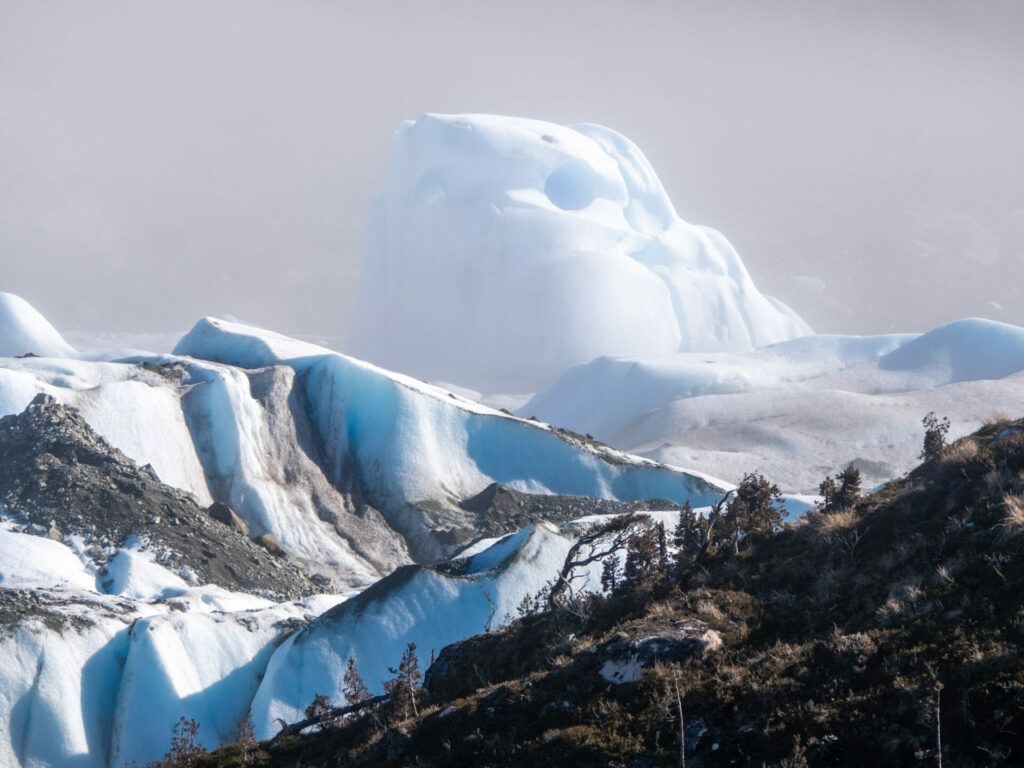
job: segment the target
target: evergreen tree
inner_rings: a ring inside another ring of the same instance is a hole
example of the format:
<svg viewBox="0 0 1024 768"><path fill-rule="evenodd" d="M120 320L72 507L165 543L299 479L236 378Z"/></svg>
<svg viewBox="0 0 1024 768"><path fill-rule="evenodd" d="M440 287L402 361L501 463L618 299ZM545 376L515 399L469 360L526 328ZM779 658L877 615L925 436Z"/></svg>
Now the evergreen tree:
<svg viewBox="0 0 1024 768"><path fill-rule="evenodd" d="M397 669L389 667L388 671L395 677L381 683L390 697L387 708L388 712L394 719L403 720L411 716L418 716L417 697L422 681L422 674L419 667L419 663L415 653L416 647L415 643L409 642Z"/></svg>
<svg viewBox="0 0 1024 768"><path fill-rule="evenodd" d="M305 717L311 720L315 720L325 725L329 724L333 724L329 715L334 706L330 698L320 693L316 693L312 702L307 707L305 711Z"/></svg>
<svg viewBox="0 0 1024 768"><path fill-rule="evenodd" d="M861 493L861 478L859 470L850 463L837 477L839 483L839 487L836 502L837 506L844 508L852 507L859 500Z"/></svg>
<svg viewBox="0 0 1024 768"><path fill-rule="evenodd" d="M940 459L946 445L945 439L950 427L950 420L945 417L939 419L934 412L930 412L921 420L925 430L922 453L917 457L926 463L930 463Z"/></svg>
<svg viewBox="0 0 1024 768"><path fill-rule="evenodd" d="M353 657L349 657L343 677L343 683L342 692L348 704L356 704L371 698L371 694L359 672L355 661Z"/></svg>
<svg viewBox="0 0 1024 768"><path fill-rule="evenodd" d="M828 512L851 507L855 505L861 494L860 489L861 479L859 471L851 464L834 477L826 477L819 486L819 492L823 499L817 510L823 512Z"/></svg>
<svg viewBox="0 0 1024 768"><path fill-rule="evenodd" d="M673 532L672 543L676 550L675 557L677 566L681 568L690 561L700 548L704 533L704 521L693 510L688 500L679 513L678 521Z"/></svg>
<svg viewBox="0 0 1024 768"><path fill-rule="evenodd" d="M781 500L781 490L758 473L750 473L742 479L733 498L728 504L724 518L726 534L731 542L734 553L738 553L741 541L749 542L772 535L782 523L783 511L778 505Z"/></svg>
<svg viewBox="0 0 1024 768"><path fill-rule="evenodd" d="M658 549L659 568L664 572L668 566L668 556L666 530L663 522L658 522L656 529Z"/></svg>
<svg viewBox="0 0 1024 768"><path fill-rule="evenodd" d="M603 592L607 594L611 594L615 591L617 584L619 569L620 571L621 561L617 553L613 553L604 559L602 564L601 583Z"/></svg>
<svg viewBox="0 0 1024 768"><path fill-rule="evenodd" d="M251 716L251 710L247 709L245 715L239 720L234 739L235 743L238 748L240 755L240 763L243 767L248 766L251 762L253 757L253 753L258 747L258 743L255 737L254 725Z"/></svg>
<svg viewBox="0 0 1024 768"><path fill-rule="evenodd" d="M642 529L630 536L627 545L627 551L624 568L623 581L632 589L643 589L649 585L657 571L659 560L659 551L657 530L653 525Z"/></svg>
<svg viewBox="0 0 1024 768"><path fill-rule="evenodd" d="M833 510L836 505L836 500L839 493L839 489L833 476L827 476L819 486L819 493L823 498L819 510L823 512Z"/></svg>
<svg viewBox="0 0 1024 768"><path fill-rule="evenodd" d="M189 768L194 765L200 756L206 754L206 750L197 741L199 723L193 719L186 719L183 715L173 728L170 748L162 761L149 763L148 768Z"/></svg>

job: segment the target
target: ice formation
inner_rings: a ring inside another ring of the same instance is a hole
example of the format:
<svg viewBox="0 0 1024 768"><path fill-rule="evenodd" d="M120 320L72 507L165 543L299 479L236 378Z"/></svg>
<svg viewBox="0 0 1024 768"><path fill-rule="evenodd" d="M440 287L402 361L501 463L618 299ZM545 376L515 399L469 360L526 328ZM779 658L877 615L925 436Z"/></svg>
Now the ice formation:
<svg viewBox="0 0 1024 768"><path fill-rule="evenodd" d="M182 715L200 722L199 743L211 748L231 740L252 699L272 652L292 626L309 620L339 599L312 598L304 602L273 605L267 600L214 587L191 587L149 559L144 551L120 550L109 566L117 581L108 594L99 592L97 568L84 553L62 543L15 531L0 524L0 604L6 613L0 631L0 723L6 724L0 739L0 765L105 768L159 759L169 748L172 727Z"/></svg>
<svg viewBox="0 0 1024 768"><path fill-rule="evenodd" d="M22 298L13 294L0 292L0 357L32 354L48 357L70 357L74 355L74 350L63 338L60 334L38 311Z"/></svg>
<svg viewBox="0 0 1024 768"><path fill-rule="evenodd" d="M246 521L253 536L271 532L292 555L345 586L367 585L410 560L431 561L444 557L475 536L471 515L457 505L495 481L532 493L564 493L628 500L657 497L706 503L719 487L699 477L565 436L542 425L500 413L405 377L327 350L250 326L209 319L201 321L178 345L179 356L157 356L110 362L42 358L0 359L0 416L21 411L39 391L80 409L88 424L139 464L151 464L161 481L191 492L204 506L216 498L232 507Z"/></svg>
<svg viewBox="0 0 1024 768"><path fill-rule="evenodd" d="M401 126L394 139L386 190L378 200L369 224L358 316L350 347L356 355L431 380L448 381L491 392L532 391L570 366L603 355L640 355L680 351L744 350L806 334L811 330L790 309L758 292L738 255L720 232L680 220L645 155L625 137L599 125L562 126L534 120L480 115L427 115Z"/></svg>
<svg viewBox="0 0 1024 768"><path fill-rule="evenodd" d="M0 625L0 722L10 725L0 736L0 765L106 767L158 759L167 749L173 725L181 715L200 722L199 739L208 748L230 740L249 707L260 737L274 734L275 718L298 719L316 692L341 700L341 675L350 655L375 691L411 640L424 660L447 644L494 625L554 575L571 541L565 534L541 522L511 535L477 542L444 569L407 563L448 555L472 536L472 520L457 503L497 481L522 491L570 493L621 499L665 497L701 505L718 497L722 483L599 445L592 440L485 407L407 376L251 326L206 318L180 341L174 353L103 362L67 358L0 358L0 415L20 411L40 391L79 408L95 429L139 463L150 463L161 479L194 493L204 503L216 498L232 505L254 532L271 532L297 557L352 586L374 585L343 603L338 595L274 605L259 597L193 584L155 562L143 542L126 545L107 562L102 576L78 540L52 541L19 532L14 521L0 519L0 607L18 617ZM870 337L810 336L752 350L603 357L569 370L521 410L671 462L734 477L754 468L789 479L786 489L814 488L823 475L856 458L869 480L891 476L912 463L920 445L920 417L930 409L953 417L955 431L967 431L994 410L1024 411L1024 328L967 319L923 334ZM558 188L553 195L568 206L572 191ZM33 315L9 298L22 320Z"/></svg>
<svg viewBox="0 0 1024 768"><path fill-rule="evenodd" d="M347 660L353 657L373 693L383 693L380 681L389 679L388 667L396 666L408 642L415 642L422 661L452 642L498 626L506 615L513 615L523 598L535 594L557 573L572 542L550 525L532 525L468 558L463 570L454 574L418 566L408 566L325 614L289 639L273 655L251 708L258 737L270 737L278 730L277 717L291 723L302 718L302 712L317 692L343 703L342 684Z"/></svg>
<svg viewBox="0 0 1024 768"><path fill-rule="evenodd" d="M206 318L179 343L175 351L224 366L240 366L251 372L282 365L294 371L311 424L323 448L323 472L338 488L355 479L362 494L404 538L416 560L430 562L453 552L439 543L442 538L458 545L473 537L472 515L457 505L495 481L529 493L555 493L624 500L663 498L705 504L717 498L721 485L699 476L640 459L473 403L403 375L391 373L361 361L242 324ZM217 426L214 432L231 440L252 436L252 429ZM241 418L238 407L226 403L209 411L222 419ZM259 461L259 450L231 451L245 460Z"/></svg>
<svg viewBox="0 0 1024 768"><path fill-rule="evenodd" d="M618 447L674 464L700 469L735 481L748 471L761 470L790 491L814 491L821 479L854 461L869 484L881 483L914 467L922 444L922 416L930 411L952 418L951 438L973 431L996 411L1024 413L1024 328L978 319L967 319L947 324L921 335L847 336L810 336L743 353L689 354L603 358L572 368L521 408L520 412L591 434Z"/></svg>
<svg viewBox="0 0 1024 768"><path fill-rule="evenodd" d="M9 738L0 738L0 765L108 767L156 760L168 750L173 725L183 716L199 722L198 742L209 748L232 742L240 721L250 712L259 737L274 736L280 724L274 718L296 721L317 692L344 702L340 687L347 657L356 658L371 688L377 691L409 641L416 642L425 663L431 651L497 624L556 574L572 541L543 522L480 547L455 570L407 566L345 603L328 596L274 605L265 600L212 587L189 587L136 550L120 550L109 569L121 572L111 595L98 592L96 566L66 544L0 528L0 562L20 571L15 579L0 571L0 599L6 599L4 590L35 590L31 609L0 626L0 722L10 723ZM143 563L142 578L123 577Z"/></svg>

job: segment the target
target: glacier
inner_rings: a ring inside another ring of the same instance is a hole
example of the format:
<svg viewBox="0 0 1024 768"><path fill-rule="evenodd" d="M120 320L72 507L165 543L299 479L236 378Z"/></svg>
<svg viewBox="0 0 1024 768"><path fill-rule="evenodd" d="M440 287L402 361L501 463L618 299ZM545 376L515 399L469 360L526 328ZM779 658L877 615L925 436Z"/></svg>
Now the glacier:
<svg viewBox="0 0 1024 768"><path fill-rule="evenodd" d="M5 522L0 525L0 652L6 661L0 667L0 722L5 725L0 743L0 765L102 768L156 760L169 749L172 725L183 715L200 721L199 742L211 748L232 739L272 654L284 637L343 598L324 596L283 604L210 586L192 587L147 558L145 551L122 549L111 563L112 570L123 572L110 593L100 591L97 582L102 578L86 555L70 545L15 531ZM126 572L139 567L144 562L144 578Z"/></svg>
<svg viewBox="0 0 1024 768"><path fill-rule="evenodd" d="M429 115L403 123L395 134L386 186L368 221L358 312L348 346L356 356L430 380L445 381L487 392L533 392L572 365L603 355L640 355L681 351L743 350L808 334L811 329L790 309L759 292L735 250L720 232L680 220L648 160L632 142L610 129L591 124L566 126L534 120L486 115Z"/></svg>
<svg viewBox="0 0 1024 768"><path fill-rule="evenodd" d="M565 435L549 427L502 413L334 352L250 326L205 318L177 344L176 354L105 361L48 358L0 359L0 416L20 412L39 391L78 408L97 432L139 464L150 464L163 482L190 492L202 506L217 500L230 505L247 523L253 536L270 532L297 559L345 587L366 586L405 562L432 562L453 553L475 536L471 515L457 504L496 481L531 493L560 493L626 500L661 498L708 504L725 484Z"/></svg>
<svg viewBox="0 0 1024 768"><path fill-rule="evenodd" d="M210 748L229 741L249 709L264 735L273 729L272 715L295 711L312 680L290 682L276 671L296 663L294 632L307 624L319 638L315 615L373 583L360 605L375 603L376 624L360 624L368 674L379 676L390 652L412 639L431 649L487 628L553 577L571 540L540 523L494 542L477 542L471 564L458 574L411 563L439 560L476 540L474 513L458 504L498 481L525 492L586 494L608 499L672 498L701 504L718 497L725 484L608 448L580 435L493 410L419 381L331 351L247 325L207 318L180 340L173 354L137 355L122 359L84 359L68 346L59 357L0 357L0 416L19 412L41 392L78 409L97 432L139 464L149 464L160 479L192 494L199 503L226 502L248 523L252 535L271 532L306 570L330 576L336 593L278 605L260 597L188 581L157 563L145 540L127 543L100 568L85 543L71 535L58 542L28 534L18 525L17 508L0 508L0 652L10 661L0 667L0 764L15 766L117 766L157 759L168 749L172 725L182 716L198 720L200 742ZM411 622L410 592L389 593L396 581L415 585L415 602L431 621ZM374 626L393 628L370 659ZM321 688L334 695L334 681L324 668Z"/></svg>
<svg viewBox="0 0 1024 768"><path fill-rule="evenodd" d="M922 417L931 410L952 420L951 439L972 432L996 412L1024 413L1024 328L981 319L964 319L940 326L924 334L897 334L865 337L825 335L808 336L746 352L603 357L569 369L517 411L584 432L631 452L697 469L736 481L747 472L759 469L790 492L815 492L822 479L852 462L872 486L911 470L921 449Z"/></svg>
<svg viewBox="0 0 1024 768"><path fill-rule="evenodd" d="M660 463L633 457L584 438L482 406L403 375L387 372L365 362L242 324L206 318L181 340L174 353L202 359L208 364L243 366L250 371L283 364L291 369L303 386L309 416L323 448L324 473L337 488L357 481L358 491L404 539L414 560L429 563L451 554L474 537L472 515L458 505L495 481L527 493L565 494L630 501L657 497L703 505L715 500L726 485L704 475L674 469Z"/></svg>
<svg viewBox="0 0 1024 768"><path fill-rule="evenodd" d="M353 658L372 692L383 693L381 682L392 677L387 668L396 666L409 641L415 642L422 663L456 640L495 628L515 612L523 598L537 593L558 571L573 541L549 524L534 524L463 560L459 569L410 566L400 569L361 594L329 610L286 641L274 653L251 707L257 738L270 738L279 728L278 718L290 723L301 720L306 706L318 692L341 704L346 701L342 691L345 667L349 658ZM597 583L596 568L591 583Z"/></svg>
<svg viewBox="0 0 1024 768"><path fill-rule="evenodd" d="M15 766L66 766L102 768L158 759L169 748L172 726L183 716L199 722L198 742L208 748L232 742L240 722L250 715L259 738L274 736L280 719L296 721L317 692L342 703L342 674L348 657L356 659L372 689L377 691L409 641L415 642L424 658L456 640L496 627L528 595L536 594L557 572L573 540L547 523L533 524L518 532L475 547L473 553L439 567L407 565L353 597L324 595L283 604L210 586L190 587L135 549L120 550L110 570L146 567L142 578L118 578L111 594L99 592L95 567L74 547L12 530L9 523L0 526L0 562L8 564L0 574L0 651L8 661L0 667L0 721L9 725L10 740L0 739L0 764Z"/></svg>

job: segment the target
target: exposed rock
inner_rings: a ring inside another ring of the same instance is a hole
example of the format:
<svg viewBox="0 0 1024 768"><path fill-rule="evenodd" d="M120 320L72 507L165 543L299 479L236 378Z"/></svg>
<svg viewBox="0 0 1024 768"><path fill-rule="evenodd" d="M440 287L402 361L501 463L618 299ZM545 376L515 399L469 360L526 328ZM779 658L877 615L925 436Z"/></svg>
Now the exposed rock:
<svg viewBox="0 0 1024 768"><path fill-rule="evenodd" d="M236 530L222 524L213 524L191 495L161 483L150 466L140 467L93 431L76 409L57 403L51 396L39 393L23 413L0 418L0 503L6 514L26 524L26 532L61 540L67 535L80 535L91 552L109 553L134 535L147 544L160 564L173 571L194 574L198 583L213 583L232 590L245 591L280 599L301 597L320 591L299 569L274 557Z"/></svg>
<svg viewBox="0 0 1024 768"><path fill-rule="evenodd" d="M287 554L286 552L277 540L272 534L267 533L259 536L253 539L254 543L258 545L274 556L280 558L285 558Z"/></svg>
<svg viewBox="0 0 1024 768"><path fill-rule="evenodd" d="M398 762L406 755L412 743L412 738L406 729L396 728L385 732L383 739L386 750L386 757L389 762Z"/></svg>
<svg viewBox="0 0 1024 768"><path fill-rule="evenodd" d="M207 512L213 519L218 521L237 531L242 535L248 537L249 533L249 528L245 521L240 517L228 506L220 502L215 502L207 508Z"/></svg>
<svg viewBox="0 0 1024 768"><path fill-rule="evenodd" d="M720 648L723 644L719 633L700 620L688 618L674 621L669 625L655 630L653 634L617 639L596 648L592 655L595 662L600 665L599 673L607 682L618 684L639 682L642 678L642 671L658 662L683 662L695 657L700 657Z"/></svg>
<svg viewBox="0 0 1024 768"><path fill-rule="evenodd" d="M521 529L529 524L544 520L561 523L591 515L604 514L615 515L640 510L679 510L681 505L666 499L651 499L633 502L625 502L570 495L543 495L520 492L499 483L492 483L478 494L459 503L459 507L474 514L473 528L481 538L499 536Z"/></svg>
<svg viewBox="0 0 1024 768"><path fill-rule="evenodd" d="M94 625L97 619L130 617L134 609L129 601L105 599L86 593L78 593L73 596L59 590L10 588L5 587L0 590L0 637L15 633L24 622L40 621L50 630L61 631L67 628L81 629Z"/></svg>
<svg viewBox="0 0 1024 768"><path fill-rule="evenodd" d="M212 496L238 510L238 514L253 523L250 535L268 531L280 536L282 532L257 525L255 521L274 517L283 506L305 532L287 542L289 555L309 573L317 573L346 586L364 586L411 560L404 542L377 510L367 504L360 489L358 468L348 463L333 472L320 436L307 408L306 373L299 374L284 365L245 371L246 393L257 403L263 426L259 429L258 450L262 458L259 471L263 482L268 481L278 488L272 497L253 493L241 464L231 471L208 471L205 476ZM238 456L221 456L208 395L209 382L187 388L182 396L183 411L203 466L213 467L236 462ZM339 541L321 527L324 522L332 528Z"/></svg>
<svg viewBox="0 0 1024 768"><path fill-rule="evenodd" d="M184 380L186 373L184 366L178 362L158 364L148 361L144 361L139 365L145 370L149 372L154 373L175 382L180 382Z"/></svg>

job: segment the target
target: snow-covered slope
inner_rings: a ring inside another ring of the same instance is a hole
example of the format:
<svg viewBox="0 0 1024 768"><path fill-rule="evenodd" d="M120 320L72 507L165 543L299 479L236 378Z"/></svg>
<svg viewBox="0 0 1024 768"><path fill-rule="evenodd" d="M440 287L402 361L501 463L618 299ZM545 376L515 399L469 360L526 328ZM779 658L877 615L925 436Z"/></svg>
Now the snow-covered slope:
<svg viewBox="0 0 1024 768"><path fill-rule="evenodd" d="M791 310L759 293L736 252L720 232L680 220L652 168L640 150L621 134L596 125L563 126L529 119L476 115L427 115L399 127L394 140L386 188L369 222L357 327L350 343L355 354L427 379L449 381L487 391L532 391L570 366L606 354L640 355L678 351L743 350L811 332Z"/></svg>
<svg viewBox="0 0 1024 768"><path fill-rule="evenodd" d="M21 412L38 392L45 392L60 402L78 408L91 427L140 465L151 464L162 482L192 492L201 504L209 504L211 499L202 467L197 457L181 408L178 382L135 363L105 363L63 359L31 358L20 360L0 358L0 416Z"/></svg>
<svg viewBox="0 0 1024 768"><path fill-rule="evenodd" d="M991 321L968 319L944 325L925 334L866 337L810 336L743 353L685 354L641 357L601 358L569 370L518 412L591 434L618 447L672 463L693 467L735 480L749 470L762 470L791 491L813 491L823 477L854 461L870 483L882 482L911 468L921 448L922 416L930 411L952 418L952 437L971 431L998 410L1013 415L1024 412L1024 329Z"/></svg>
<svg viewBox="0 0 1024 768"><path fill-rule="evenodd" d="M21 297L8 293L0 292L0 357L22 355L30 353L47 357L70 357L75 354L73 348L65 341L57 330L33 307Z"/></svg>

